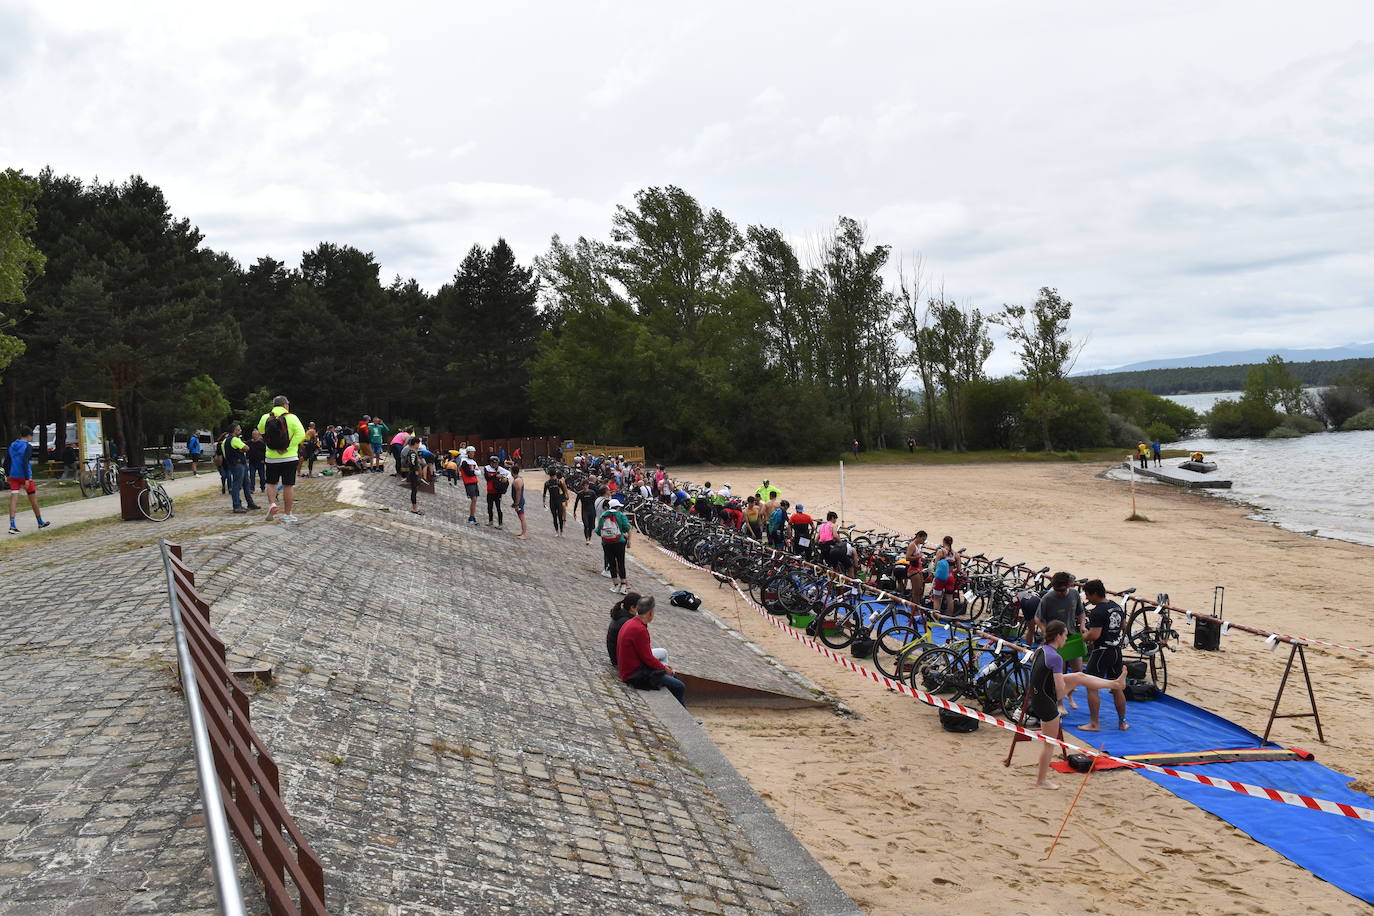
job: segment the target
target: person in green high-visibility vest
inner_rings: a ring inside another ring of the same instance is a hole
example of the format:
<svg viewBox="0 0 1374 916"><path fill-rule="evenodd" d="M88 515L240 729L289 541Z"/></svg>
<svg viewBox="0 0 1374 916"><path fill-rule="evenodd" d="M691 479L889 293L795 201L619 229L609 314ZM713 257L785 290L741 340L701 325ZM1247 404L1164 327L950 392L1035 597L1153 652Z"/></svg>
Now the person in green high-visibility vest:
<svg viewBox="0 0 1374 916"><path fill-rule="evenodd" d="M731 497L731 493L730 484L727 482L722 485L720 489L712 492L711 497L711 501L713 508L714 517L718 518L722 517L722 511L724 506Z"/></svg>

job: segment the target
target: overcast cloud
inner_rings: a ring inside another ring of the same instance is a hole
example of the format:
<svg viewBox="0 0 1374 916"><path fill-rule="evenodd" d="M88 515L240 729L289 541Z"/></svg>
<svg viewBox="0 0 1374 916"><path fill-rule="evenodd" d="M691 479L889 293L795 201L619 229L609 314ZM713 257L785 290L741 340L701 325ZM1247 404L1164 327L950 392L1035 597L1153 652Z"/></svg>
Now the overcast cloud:
<svg viewBox="0 0 1374 916"><path fill-rule="evenodd" d="M919 253L950 295L985 309L1031 300L1040 285L1055 285L1076 304L1074 331L1090 336L1079 369L1227 348L1337 345L1374 339L1374 11L1372 3L851 3L534 4L170 3L0 3L0 165L120 180L138 172L164 189L176 213L197 223L210 245L248 262L265 253L292 263L322 239L374 251L388 280L399 273L433 290L451 275L468 246L506 236L524 261L545 250L551 235L606 237L612 208L643 186L676 183L741 224L769 223L804 241L844 214L860 219L898 256ZM1011 369L1011 353L1001 345L990 369Z"/></svg>

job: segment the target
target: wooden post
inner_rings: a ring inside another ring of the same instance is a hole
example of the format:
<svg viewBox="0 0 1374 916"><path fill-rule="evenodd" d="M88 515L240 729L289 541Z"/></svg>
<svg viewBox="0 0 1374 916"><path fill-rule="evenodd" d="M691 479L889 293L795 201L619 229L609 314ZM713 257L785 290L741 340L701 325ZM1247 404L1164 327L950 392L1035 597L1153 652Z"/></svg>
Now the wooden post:
<svg viewBox="0 0 1374 916"><path fill-rule="evenodd" d="M1290 653L1261 742L1261 747L1267 742L1275 719L1282 718L1314 718L1319 742L1325 743L1322 728L1308 669L1305 659L1304 645L1300 642L1291 642ZM1296 657L1300 662L1312 712L1280 714L1277 711Z"/></svg>

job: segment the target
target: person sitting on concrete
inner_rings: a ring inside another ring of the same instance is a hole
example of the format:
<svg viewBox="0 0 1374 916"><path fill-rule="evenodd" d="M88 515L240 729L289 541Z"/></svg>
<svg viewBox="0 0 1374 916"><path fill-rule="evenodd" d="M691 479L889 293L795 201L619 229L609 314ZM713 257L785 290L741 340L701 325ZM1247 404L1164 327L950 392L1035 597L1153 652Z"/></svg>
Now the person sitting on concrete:
<svg viewBox="0 0 1374 916"><path fill-rule="evenodd" d="M685 707L685 685L663 661L667 656L665 650L654 650L651 646L648 627L654 618L655 601L652 596L644 596L636 603L636 616L623 622L617 637L617 664L621 680L633 688L644 690L667 688L680 703Z"/></svg>
<svg viewBox="0 0 1374 916"><path fill-rule="evenodd" d="M637 604L641 597L638 592L630 591L610 609L610 621L606 637L606 643L609 659L612 665L617 665L617 652L619 632L624 623L635 616Z"/></svg>

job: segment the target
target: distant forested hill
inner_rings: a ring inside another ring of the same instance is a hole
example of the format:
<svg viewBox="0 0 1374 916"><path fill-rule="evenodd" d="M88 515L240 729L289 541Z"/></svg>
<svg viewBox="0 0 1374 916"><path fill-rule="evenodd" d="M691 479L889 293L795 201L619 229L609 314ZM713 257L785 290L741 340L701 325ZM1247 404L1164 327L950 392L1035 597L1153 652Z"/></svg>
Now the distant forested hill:
<svg viewBox="0 0 1374 916"><path fill-rule="evenodd" d="M1244 388L1247 373L1256 363L1234 365L1154 369L1109 373L1084 377L1074 380L1101 385L1109 390L1142 389L1161 395L1200 392L1238 390ZM1356 370L1374 371L1374 358L1285 363L1286 368L1306 386L1323 386L1331 383L1333 379Z"/></svg>

